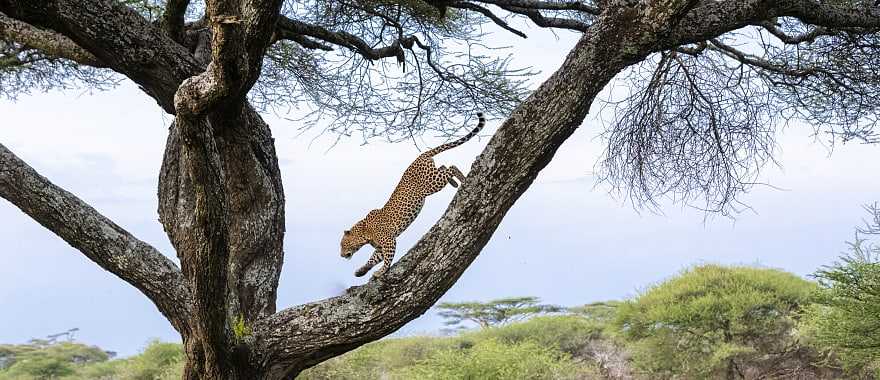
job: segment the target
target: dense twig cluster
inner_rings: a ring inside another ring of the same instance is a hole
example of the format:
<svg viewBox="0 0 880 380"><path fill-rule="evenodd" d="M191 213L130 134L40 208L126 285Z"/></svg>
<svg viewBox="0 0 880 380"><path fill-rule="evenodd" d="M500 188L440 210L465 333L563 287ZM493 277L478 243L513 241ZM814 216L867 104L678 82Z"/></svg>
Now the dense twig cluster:
<svg viewBox="0 0 880 380"><path fill-rule="evenodd" d="M9 99L14 99L18 96L36 91L46 91L52 89L87 88L93 90L104 90L113 87L119 83L120 78L109 71L81 65L66 59L49 56L38 50L19 44L0 40L0 96Z"/></svg>
<svg viewBox="0 0 880 380"><path fill-rule="evenodd" d="M365 140L381 136L393 141L411 138L425 131L433 131L445 136L453 134L479 109L497 117L506 115L527 96L526 78L533 73L527 68L511 68L510 57L490 57L493 48L476 43L483 35L479 28L484 18L520 36L526 36L504 20L531 13L533 18L544 18L541 9L560 14L596 12L596 8L577 2L487 1L482 6L471 2L396 2L353 0L328 2L315 1L287 5L276 36L277 41L268 54L263 75L252 94L253 101L264 106L305 107L304 129L320 121L330 121L327 129L340 135L358 134ZM486 7L493 6L502 10L502 17ZM569 23L579 22L585 31L585 22L569 19Z"/></svg>
<svg viewBox="0 0 880 380"><path fill-rule="evenodd" d="M609 144L601 165L602 179L626 193L635 205L656 207L659 197L664 196L712 211L735 212L739 203L736 198L757 183L759 170L772 159L777 126L796 120L813 124L817 136L828 134L830 142L855 140L870 143L878 142L877 122L880 115L880 74L878 70L878 34L872 31L818 27L787 19L779 19L698 43L679 47L658 54L636 67L626 79L631 93L621 102L615 102L615 119L604 132Z"/></svg>

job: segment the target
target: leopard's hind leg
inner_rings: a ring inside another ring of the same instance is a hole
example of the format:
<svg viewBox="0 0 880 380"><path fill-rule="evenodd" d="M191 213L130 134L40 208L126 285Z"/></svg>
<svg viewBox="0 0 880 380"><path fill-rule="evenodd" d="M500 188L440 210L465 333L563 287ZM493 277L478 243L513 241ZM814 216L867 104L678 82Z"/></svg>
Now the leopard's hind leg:
<svg viewBox="0 0 880 380"><path fill-rule="evenodd" d="M459 183L463 183L465 179L464 175L455 165L450 165L449 167L443 166L439 166L438 170L440 174L445 180L445 182L451 185L456 188L459 186Z"/></svg>

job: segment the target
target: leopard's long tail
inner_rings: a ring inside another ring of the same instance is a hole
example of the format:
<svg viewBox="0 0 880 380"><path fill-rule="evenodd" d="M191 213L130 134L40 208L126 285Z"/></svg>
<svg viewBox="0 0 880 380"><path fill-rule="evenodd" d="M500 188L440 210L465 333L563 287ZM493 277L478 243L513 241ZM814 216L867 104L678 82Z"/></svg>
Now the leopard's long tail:
<svg viewBox="0 0 880 380"><path fill-rule="evenodd" d="M485 119L482 112L478 112L477 115L478 119L478 123L476 127L470 132L468 134L457 140L441 145L422 153L422 156L430 157L463 144L478 134L480 130L484 127L485 123Z"/></svg>

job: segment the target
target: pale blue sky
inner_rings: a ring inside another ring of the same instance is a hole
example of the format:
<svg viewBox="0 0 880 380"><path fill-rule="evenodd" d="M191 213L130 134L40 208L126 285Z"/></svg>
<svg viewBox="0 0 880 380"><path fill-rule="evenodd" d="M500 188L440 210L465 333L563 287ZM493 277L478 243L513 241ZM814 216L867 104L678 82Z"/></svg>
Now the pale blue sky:
<svg viewBox="0 0 880 380"><path fill-rule="evenodd" d="M834 260L863 216L861 204L879 199L880 146L848 145L829 150L813 141L807 128L789 127L780 138L779 160L783 168L768 168L761 179L784 190L759 187L742 197L755 211L741 214L735 221L720 217L705 219L703 213L677 205L666 205L663 215L637 212L596 185L591 170L603 146L596 137L602 125L590 116L505 218L490 243L442 301L477 300L531 294L553 303L572 305L627 296L690 265L703 262L757 264L805 275ZM0 101L0 141L58 185L70 190L140 238L175 257L156 217L156 183L169 120L149 98L128 82L114 90L95 94L69 91L23 96L16 102ZM417 150L410 143L361 145L361 140L345 140L329 151L330 137L312 139L315 133L296 138L298 123L273 115L267 115L276 138L287 199L286 259L279 292L279 308L336 295L346 287L364 282L351 274L370 254L361 252L348 262L338 256L339 234L369 210L381 206ZM79 326L78 339L126 355L136 353L149 339L178 340L177 335L155 308L136 290L102 270L4 200L0 203L0 342L16 343ZM500 40L513 46L514 62L542 70L538 82L559 65L574 39L564 32L559 40L545 32L531 29L528 41L501 36ZM429 199L419 219L398 240L402 251L413 244L442 213L455 191L449 188ZM483 137L438 157L438 162L467 168L488 140ZM442 325L430 312L402 329L403 334L433 331ZM435 145L439 141L426 137L421 147ZM484 133L491 133L498 119Z"/></svg>

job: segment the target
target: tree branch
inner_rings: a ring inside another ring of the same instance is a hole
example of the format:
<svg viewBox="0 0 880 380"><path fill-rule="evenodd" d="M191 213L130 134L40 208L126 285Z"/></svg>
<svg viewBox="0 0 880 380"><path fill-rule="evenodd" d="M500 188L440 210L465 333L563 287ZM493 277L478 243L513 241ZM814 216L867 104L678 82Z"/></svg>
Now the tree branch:
<svg viewBox="0 0 880 380"><path fill-rule="evenodd" d="M464 1L459 2L454 2L449 4L450 7L462 9L468 9L476 11L487 17L500 27L523 38L527 38L527 36L522 32L513 28L505 21L486 8L479 5Z"/></svg>
<svg viewBox="0 0 880 380"><path fill-rule="evenodd" d="M745 53L738 49L724 43L717 39L711 39L709 49L721 52L722 54L743 64L771 72L787 76L796 77L805 77L816 74L820 71L814 68L793 68L782 66L756 56Z"/></svg>
<svg viewBox="0 0 880 380"><path fill-rule="evenodd" d="M149 245L137 239L78 198L53 184L0 144L0 196L15 205L32 218L67 242L101 267L113 273L145 294L179 332L187 331L191 301L189 292L181 272L174 263Z"/></svg>
<svg viewBox="0 0 880 380"><path fill-rule="evenodd" d="M84 49L68 38L62 35L35 27L23 22L15 20L0 11L0 39L12 41L31 48L39 50L48 56L68 59L77 63L98 68L107 67L98 58Z"/></svg>
<svg viewBox="0 0 880 380"><path fill-rule="evenodd" d="M176 41L181 42L183 41L183 36L185 16L190 0L167 0L161 22L163 28L170 37Z"/></svg>
<svg viewBox="0 0 880 380"><path fill-rule="evenodd" d="M824 27L816 27L809 32L798 35L789 35L779 28L777 25L770 21L761 21L756 24L764 29L784 43L794 45L802 43L811 43L821 36L827 36L834 35L836 32Z"/></svg>
<svg viewBox="0 0 880 380"><path fill-rule="evenodd" d="M282 16L279 20L277 26L278 30L277 34L284 36L306 36L344 47L356 52L368 60L376 60L391 57L402 57L404 53L402 46L411 46L415 37L409 36L396 40L389 45L383 47L375 48L359 37L343 31L334 32L323 27L302 22Z"/></svg>
<svg viewBox="0 0 880 380"><path fill-rule="evenodd" d="M173 99L175 93L183 80L205 70L203 66L182 46L171 39L166 33L117 0L55 0L52 7L42 6L42 2L27 0L0 0L0 10L10 17L38 27L51 29L65 36L92 54L113 70L123 74L138 84L146 92L157 101L166 112L174 114Z"/></svg>
<svg viewBox="0 0 880 380"><path fill-rule="evenodd" d="M539 10L526 8L522 8L513 6L499 5L500 8L510 12L523 15L527 17L535 24L541 27L558 28L569 29L584 32L589 28L589 24L577 20L554 17L545 17Z"/></svg>
<svg viewBox="0 0 880 380"><path fill-rule="evenodd" d="M597 16L601 13L601 8L578 1L551 1L529 0L474 0L474 1L487 4L491 4L499 6L508 6L526 9L543 10L551 10L558 11L567 10L578 11Z"/></svg>
<svg viewBox="0 0 880 380"><path fill-rule="evenodd" d="M842 5L837 5L833 2L809 0L781 0L775 3L781 16L790 16L795 17L806 23L831 28L880 28L880 7L876 6L857 7Z"/></svg>

